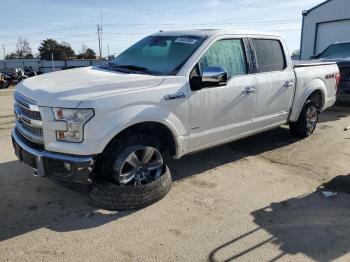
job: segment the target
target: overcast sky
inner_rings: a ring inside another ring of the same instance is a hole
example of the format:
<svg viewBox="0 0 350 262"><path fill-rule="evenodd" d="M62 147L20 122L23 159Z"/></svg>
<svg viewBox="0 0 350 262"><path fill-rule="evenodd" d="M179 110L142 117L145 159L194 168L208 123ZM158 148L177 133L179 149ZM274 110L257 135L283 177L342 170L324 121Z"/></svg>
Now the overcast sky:
<svg viewBox="0 0 350 262"><path fill-rule="evenodd" d="M291 50L299 49L302 15L302 10L309 9L323 1L320 0L295 0L291 1L273 0L200 0L193 1L179 0L159 0L147 1L126 0L122 1L116 0L93 1L89 0L1 0L0 45L4 44L6 53L14 51L18 37L24 37L29 41L34 54L38 53L37 49L43 39L50 38L70 43L74 50L79 53L83 43L97 51L98 47L96 24L100 23L100 10L103 14L103 54L107 55L109 44L109 54L117 54L137 40L149 34L162 30L194 28L229 28L277 32L285 35ZM0 52L0 59L4 52Z"/></svg>

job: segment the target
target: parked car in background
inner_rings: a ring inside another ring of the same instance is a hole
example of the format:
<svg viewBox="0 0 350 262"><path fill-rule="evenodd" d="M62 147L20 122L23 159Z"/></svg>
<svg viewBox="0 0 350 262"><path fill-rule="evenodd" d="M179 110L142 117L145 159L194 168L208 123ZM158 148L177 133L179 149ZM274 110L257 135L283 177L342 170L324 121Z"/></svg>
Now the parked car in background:
<svg viewBox="0 0 350 262"><path fill-rule="evenodd" d="M310 58L314 59L318 59L322 61L336 61L340 71L340 76L341 74L340 80L339 87L337 95L337 101L341 103L345 103L350 104L350 42L338 42L340 43L335 43L329 46L321 53Z"/></svg>
<svg viewBox="0 0 350 262"><path fill-rule="evenodd" d="M201 150L256 134L289 123L291 134L300 137L308 137L315 131L319 113L334 104L336 97L338 68L335 62L293 65L284 39L279 35L216 30L190 30L180 31L160 32L144 38L119 55L108 65L59 71L27 79L18 84L14 95L17 120L12 135L15 152L19 159L35 169L37 175L72 181L93 182L91 198L95 205L110 209L125 209L145 206L159 199L168 192L171 179L166 164L166 152L176 158Z"/></svg>

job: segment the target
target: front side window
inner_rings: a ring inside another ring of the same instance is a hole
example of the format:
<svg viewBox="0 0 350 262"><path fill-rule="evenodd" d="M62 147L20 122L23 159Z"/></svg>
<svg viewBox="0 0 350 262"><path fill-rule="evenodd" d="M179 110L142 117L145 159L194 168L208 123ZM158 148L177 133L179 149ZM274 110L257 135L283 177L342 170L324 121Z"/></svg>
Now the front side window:
<svg viewBox="0 0 350 262"><path fill-rule="evenodd" d="M228 78L239 75L247 74L247 69L242 40L240 39L224 39L216 42L210 47L202 58L199 62L200 74L206 67L215 66L223 67L227 70Z"/></svg>
<svg viewBox="0 0 350 262"><path fill-rule="evenodd" d="M203 42L206 38L195 36L149 36L136 43L118 56L111 63L117 68L132 69L158 75L174 75Z"/></svg>
<svg viewBox="0 0 350 262"><path fill-rule="evenodd" d="M284 54L281 43L277 40L259 39L252 39L253 46L255 50L257 67L258 67L258 72L265 72L282 71L286 66Z"/></svg>

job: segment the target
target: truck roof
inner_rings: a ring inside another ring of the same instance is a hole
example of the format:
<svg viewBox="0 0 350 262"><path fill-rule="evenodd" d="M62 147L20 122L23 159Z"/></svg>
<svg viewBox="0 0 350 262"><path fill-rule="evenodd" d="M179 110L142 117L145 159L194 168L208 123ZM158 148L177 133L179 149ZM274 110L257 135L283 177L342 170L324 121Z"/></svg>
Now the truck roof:
<svg viewBox="0 0 350 262"><path fill-rule="evenodd" d="M245 30L233 29L192 29L188 30L184 30L165 31L159 31L159 32L152 35L156 35L161 36L161 35L168 36L182 36L187 35L203 37L216 36L227 34L236 35L253 35L270 36L281 37L281 35L279 34L267 32L261 32Z"/></svg>

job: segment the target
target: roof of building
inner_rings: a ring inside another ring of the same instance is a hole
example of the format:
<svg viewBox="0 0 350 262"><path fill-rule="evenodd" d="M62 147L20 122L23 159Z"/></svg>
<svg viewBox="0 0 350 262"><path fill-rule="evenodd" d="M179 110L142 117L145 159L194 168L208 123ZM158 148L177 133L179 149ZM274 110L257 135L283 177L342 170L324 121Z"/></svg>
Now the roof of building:
<svg viewBox="0 0 350 262"><path fill-rule="evenodd" d="M304 10L303 13L304 14L306 14L324 5L325 4L326 4L331 1L334 1L332 0L327 0L325 1L324 1L308 10Z"/></svg>

